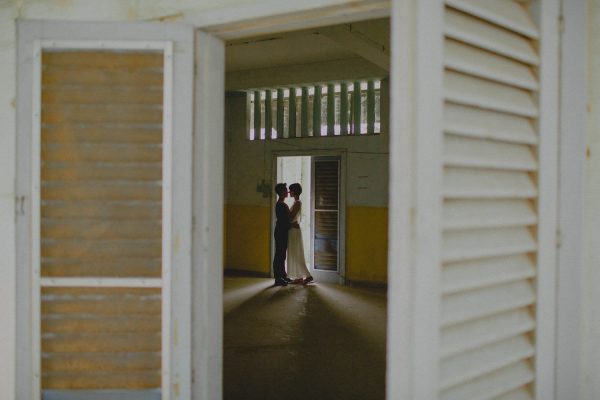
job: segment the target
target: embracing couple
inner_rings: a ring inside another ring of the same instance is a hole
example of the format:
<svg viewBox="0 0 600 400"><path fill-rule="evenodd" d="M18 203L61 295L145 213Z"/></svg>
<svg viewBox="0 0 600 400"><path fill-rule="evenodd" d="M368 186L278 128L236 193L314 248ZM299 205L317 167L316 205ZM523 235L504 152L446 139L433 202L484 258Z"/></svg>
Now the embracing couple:
<svg viewBox="0 0 600 400"><path fill-rule="evenodd" d="M285 286L289 283L298 283L307 284L314 280L310 274L306 265L302 237L299 222L301 215L301 209L302 205L300 198L302 190L301 184L297 183L290 185L288 190L286 183L279 183L274 187L278 198L275 208L276 224L274 233L275 243L275 253L273 263L273 268L275 280L275 286ZM295 200L290 210L285 200L289 193ZM287 274L285 268L286 260L287 255Z"/></svg>

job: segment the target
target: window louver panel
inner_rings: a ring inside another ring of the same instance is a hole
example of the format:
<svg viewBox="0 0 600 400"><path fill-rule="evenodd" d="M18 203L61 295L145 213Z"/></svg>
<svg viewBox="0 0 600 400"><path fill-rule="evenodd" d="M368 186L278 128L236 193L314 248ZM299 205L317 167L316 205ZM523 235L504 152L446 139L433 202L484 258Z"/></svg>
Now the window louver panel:
<svg viewBox="0 0 600 400"><path fill-rule="evenodd" d="M481 287L490 286L495 284L520 280L529 278L535 275L535 266L533 260L528 256L523 254L519 254L514 256L503 256L465 261L455 262L446 264L442 275L442 288L444 294L448 294Z"/></svg>
<svg viewBox="0 0 600 400"><path fill-rule="evenodd" d="M42 59L42 99L40 219L41 261L41 314L42 390L119 390L156 389L161 387L162 293L160 287L137 288L129 287L92 287L96 278L153 278L159 282L162 275L163 93L164 55L162 51L44 51ZM44 278L59 278L88 283L76 283L77 287L43 286L55 281Z"/></svg>
<svg viewBox="0 0 600 400"><path fill-rule="evenodd" d="M537 117L537 108L532 98L530 93L524 90L483 79L473 77L466 75L448 71L445 75L445 97L449 101L465 105L469 105L492 110L515 114L527 117Z"/></svg>
<svg viewBox="0 0 600 400"><path fill-rule="evenodd" d="M339 234L339 160L315 159L314 164L314 265L315 270L332 271L337 271L339 267L339 244L338 240Z"/></svg>
<svg viewBox="0 0 600 400"><path fill-rule="evenodd" d="M459 167L489 168L496 169L533 171L537 169L537 161L529 146L525 145L497 142L499 141L486 141L475 139L475 140L461 137L447 136L444 145L444 161L445 165Z"/></svg>
<svg viewBox="0 0 600 400"><path fill-rule="evenodd" d="M449 231L444 233L443 246L443 258L444 262L454 262L458 261L515 254L535 251L537 247L535 239L526 227L520 227L516 228L492 229L477 229L462 231Z"/></svg>
<svg viewBox="0 0 600 400"><path fill-rule="evenodd" d="M506 367L525 359L530 358L533 354L533 345L524 335L518 336L470 351L468 351L456 356L450 357L442 361L442 367L441 384L442 390L467 382L477 377L483 378L487 374L492 372L498 369Z"/></svg>
<svg viewBox="0 0 600 400"><path fill-rule="evenodd" d="M466 14L447 8L445 15L445 31L446 37L461 41L471 45L485 49L527 64L535 65L539 64L539 56L532 45L530 40L518 34L489 23L485 22Z"/></svg>
<svg viewBox="0 0 600 400"><path fill-rule="evenodd" d="M447 133L464 136L497 140L517 143L536 144L538 140L534 127L529 118L508 114L502 114L491 111L449 103L447 103L444 110L444 131Z"/></svg>
<svg viewBox="0 0 600 400"><path fill-rule="evenodd" d="M531 391L525 388L521 387L521 388L515 390L511 392L501 396L497 396L496 400L532 400L533 398Z"/></svg>
<svg viewBox="0 0 600 400"><path fill-rule="evenodd" d="M518 388L533 381L533 371L531 366L526 362L520 362L501 369L500 369L482 377L470 383L443 391L441 397L442 400L460 400L465 399L482 400L495 399L502 395L512 392L516 388Z"/></svg>
<svg viewBox="0 0 600 400"><path fill-rule="evenodd" d="M533 198L537 196L537 187L531 175L525 171L482 170L478 169L458 168L451 168L447 167L445 172L444 181L444 194L447 199L500 199Z"/></svg>
<svg viewBox="0 0 600 400"><path fill-rule="evenodd" d="M527 12L524 12L523 5L516 1L499 2L495 0L447 0L447 4L456 9L486 20L520 34L532 38L537 39L539 35L537 28L530 17Z"/></svg>
<svg viewBox="0 0 600 400"><path fill-rule="evenodd" d="M463 229L501 227L533 225L537 223L537 216L532 204L527 200L491 200L487 201L475 200L449 200L444 203L443 214L444 217L443 224L444 229Z"/></svg>
<svg viewBox="0 0 600 400"><path fill-rule="evenodd" d="M540 63L535 40L538 34L526 5L515 1L498 1L447 0L445 16L444 134L444 183L442 281L440 348L440 398L447 400L474 400L508 398L530 398L535 374L533 365L534 347L531 338L535 336L535 293L537 240L535 233L538 221L536 203L538 192L536 179L538 134L536 130L538 77L534 67Z"/></svg>
<svg viewBox="0 0 600 400"><path fill-rule="evenodd" d="M512 310L508 312L500 314L495 314L489 317L478 319L461 324L458 324L444 330L441 340L441 354L443 358L459 354L466 351L481 347L487 344L494 343L532 330L535 326L533 317L529 311L520 309L522 310Z"/></svg>
<svg viewBox="0 0 600 400"><path fill-rule="evenodd" d="M534 75L530 67L526 65L510 59L451 40L446 40L445 45L444 61L447 68L460 72L486 79L499 82L529 90L536 90L538 85Z"/></svg>
<svg viewBox="0 0 600 400"><path fill-rule="evenodd" d="M535 294L532 286L528 281L521 281L476 289L448 295L443 297L442 310L442 326L449 326L454 324L487 316L494 313L498 313L525 306L532 305L535 300Z"/></svg>

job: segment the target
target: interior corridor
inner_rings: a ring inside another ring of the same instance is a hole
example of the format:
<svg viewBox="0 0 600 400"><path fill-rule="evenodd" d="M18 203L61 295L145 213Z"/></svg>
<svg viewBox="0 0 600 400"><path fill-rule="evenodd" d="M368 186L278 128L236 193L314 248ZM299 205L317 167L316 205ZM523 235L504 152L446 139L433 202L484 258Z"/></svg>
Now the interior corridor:
<svg viewBox="0 0 600 400"><path fill-rule="evenodd" d="M272 286L273 279L224 277L224 399L317 399L321 400L336 399L385 399L386 294L384 289L359 289L321 283L280 287Z"/></svg>

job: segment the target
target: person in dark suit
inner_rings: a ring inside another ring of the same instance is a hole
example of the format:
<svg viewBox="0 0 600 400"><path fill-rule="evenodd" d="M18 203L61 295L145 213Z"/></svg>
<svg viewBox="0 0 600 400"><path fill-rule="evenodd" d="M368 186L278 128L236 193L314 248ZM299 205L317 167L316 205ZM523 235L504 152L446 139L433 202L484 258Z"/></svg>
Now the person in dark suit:
<svg viewBox="0 0 600 400"><path fill-rule="evenodd" d="M285 269L285 263L288 244L288 232L291 226L291 221L290 210L288 206L285 202L285 198L288 197L288 189L286 183L279 183L274 187L278 198L275 208L276 221L274 233L275 245L275 252L273 262L273 269L275 281L274 286L286 286L288 282L287 275Z"/></svg>

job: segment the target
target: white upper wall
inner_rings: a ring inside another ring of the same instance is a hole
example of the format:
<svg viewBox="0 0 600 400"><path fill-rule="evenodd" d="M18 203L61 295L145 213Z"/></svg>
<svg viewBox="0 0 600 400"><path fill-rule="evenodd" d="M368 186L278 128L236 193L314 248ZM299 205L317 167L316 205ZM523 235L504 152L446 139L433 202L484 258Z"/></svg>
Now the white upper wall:
<svg viewBox="0 0 600 400"><path fill-rule="evenodd" d="M228 204L246 205L270 207L272 203L272 197L264 197L257 189L257 184L264 179L272 188L276 173L273 169L274 154L285 155L317 155L326 152L343 152L346 156L346 164L341 167L346 180L346 206L388 207L388 184L389 138L388 125L385 119L387 115L387 106L382 96L382 133L374 136L348 137L329 137L250 141L247 137L246 112L246 97L238 93L229 95L226 99L226 119L225 123L226 137L226 173L226 190L225 199Z"/></svg>

